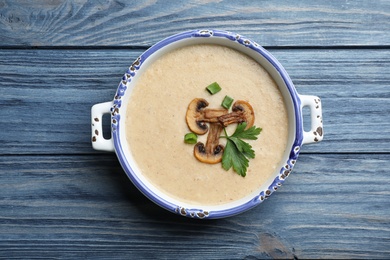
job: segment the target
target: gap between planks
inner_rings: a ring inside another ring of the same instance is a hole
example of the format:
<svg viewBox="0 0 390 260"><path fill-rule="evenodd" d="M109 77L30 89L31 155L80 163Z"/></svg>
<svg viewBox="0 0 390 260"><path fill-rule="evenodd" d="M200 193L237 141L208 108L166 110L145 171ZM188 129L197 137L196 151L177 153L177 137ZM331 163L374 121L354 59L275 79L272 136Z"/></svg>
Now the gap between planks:
<svg viewBox="0 0 390 260"><path fill-rule="evenodd" d="M79 157L98 156L102 157L111 156L111 155L116 157L116 154L113 152L98 152L94 153L93 152L89 153L54 153L42 154L34 153L12 154L0 154L0 157L51 157L55 156L74 157ZM301 152L300 155L309 155L307 156L314 155L365 155L369 156L374 155L386 155L390 154L390 152Z"/></svg>
<svg viewBox="0 0 390 260"><path fill-rule="evenodd" d="M127 46L112 46L114 45L106 46L16 46L18 45L12 46L0 46L0 50L32 50L30 49L39 50L100 50L146 50L152 46L135 45ZM325 50L371 50L390 49L390 45L346 45L324 46L273 46L261 45L263 48L271 50Z"/></svg>

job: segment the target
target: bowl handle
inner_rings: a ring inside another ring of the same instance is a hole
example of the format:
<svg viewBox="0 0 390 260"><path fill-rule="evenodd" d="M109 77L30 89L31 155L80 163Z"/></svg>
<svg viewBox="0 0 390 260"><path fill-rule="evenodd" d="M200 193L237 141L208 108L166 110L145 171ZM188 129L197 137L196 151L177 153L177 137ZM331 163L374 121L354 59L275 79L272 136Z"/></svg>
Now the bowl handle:
<svg viewBox="0 0 390 260"><path fill-rule="evenodd" d="M320 98L316 96L306 95L299 95L299 96L301 100L301 112L303 107L308 106L310 109L311 126L311 130L308 132L304 131L303 134L303 144L315 143L321 141L323 138L324 133L323 129L322 112L322 107Z"/></svg>
<svg viewBox="0 0 390 260"><path fill-rule="evenodd" d="M114 150L114 142L112 136L110 139L106 139L103 137L102 120L103 115L111 112L111 108L113 105L113 101L109 101L111 102L107 102L96 104L93 107L92 105L91 114L92 140L92 147L96 150L106 151L113 152Z"/></svg>

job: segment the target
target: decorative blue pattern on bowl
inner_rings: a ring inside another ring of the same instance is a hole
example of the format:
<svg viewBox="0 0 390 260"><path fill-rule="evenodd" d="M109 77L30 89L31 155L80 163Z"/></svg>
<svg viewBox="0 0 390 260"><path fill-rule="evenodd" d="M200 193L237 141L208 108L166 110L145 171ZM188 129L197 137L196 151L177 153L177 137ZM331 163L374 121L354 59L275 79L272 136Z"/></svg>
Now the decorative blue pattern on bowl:
<svg viewBox="0 0 390 260"><path fill-rule="evenodd" d="M113 135L115 149L120 162L127 175L138 189L147 197L160 206L174 213L193 218L221 218L239 214L256 206L267 198L284 183L285 180L292 170L299 154L303 139L302 119L301 110L301 101L290 78L280 63L267 51L258 44L240 35L218 30L194 30L174 35L157 43L144 52L128 69L119 84L111 111L112 136ZM175 42L189 38L198 38L200 37L214 37L223 38L244 46L253 50L266 59L278 72L286 85L291 96L294 108L296 124L295 125L295 138L289 154L289 157L284 166L280 169L279 174L268 188L264 190L247 202L236 207L220 210L207 211L197 208L187 208L172 203L157 195L151 188L147 186L137 177L126 158L121 144L119 132L120 132L120 127L122 99L127 89L126 84L132 81L137 72L148 58L158 50Z"/></svg>

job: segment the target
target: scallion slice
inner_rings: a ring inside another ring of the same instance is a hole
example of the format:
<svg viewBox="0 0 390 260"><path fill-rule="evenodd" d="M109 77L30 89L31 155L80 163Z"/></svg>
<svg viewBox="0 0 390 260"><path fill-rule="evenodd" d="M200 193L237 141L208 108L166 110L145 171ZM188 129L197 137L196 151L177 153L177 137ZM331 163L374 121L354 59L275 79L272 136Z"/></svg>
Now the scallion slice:
<svg viewBox="0 0 390 260"><path fill-rule="evenodd" d="M212 83L206 87L206 90L212 95L213 95L220 91L221 89L221 88L217 82L213 82L215 83Z"/></svg>
<svg viewBox="0 0 390 260"><path fill-rule="evenodd" d="M221 106L227 109L229 109L231 106L234 100L234 99L226 95L223 100L221 104Z"/></svg>
<svg viewBox="0 0 390 260"><path fill-rule="evenodd" d="M192 133L187 133L184 137L184 142L189 144L193 144L197 143L197 136L196 134L191 132Z"/></svg>

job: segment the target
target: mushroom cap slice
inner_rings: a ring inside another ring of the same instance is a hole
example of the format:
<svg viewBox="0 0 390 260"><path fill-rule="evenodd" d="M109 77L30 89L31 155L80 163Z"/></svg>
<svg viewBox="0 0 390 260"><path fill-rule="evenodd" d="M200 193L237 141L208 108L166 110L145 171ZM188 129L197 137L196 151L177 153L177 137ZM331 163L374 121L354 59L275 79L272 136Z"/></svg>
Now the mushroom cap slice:
<svg viewBox="0 0 390 260"><path fill-rule="evenodd" d="M187 110L186 115L186 122L190 130L195 133L201 135L205 134L208 130L208 126L207 125L203 120L203 111L209 104L205 99L199 98L194 98L190 103Z"/></svg>
<svg viewBox="0 0 390 260"><path fill-rule="evenodd" d="M209 133L207 138L206 145L205 145L201 142L199 142L195 145L194 150L194 155L199 161L210 164L214 164L218 163L222 161L223 152L224 150L224 146L220 144L219 145L219 141L220 135L223 129L223 126L218 123L211 123Z"/></svg>
<svg viewBox="0 0 390 260"><path fill-rule="evenodd" d="M237 123L237 124L245 122L247 123L246 129L247 129L253 126L255 118L254 113L254 111L251 105L247 102L242 100L238 100L233 104L232 108L232 112L218 117L218 120L220 124L226 127L227 126L231 124Z"/></svg>
<svg viewBox="0 0 390 260"><path fill-rule="evenodd" d="M254 125L255 117L253 107L247 102L242 100L238 100L233 104L232 109L232 111L235 112L239 112L244 114L244 121L247 123L246 130Z"/></svg>
<svg viewBox="0 0 390 260"><path fill-rule="evenodd" d="M201 142L198 142L194 147L194 156L201 162L210 164L214 164L218 163L222 161L223 151L224 151L224 147L223 145L219 145L215 147L214 151L212 153L208 153L207 154L205 145Z"/></svg>
<svg viewBox="0 0 390 260"><path fill-rule="evenodd" d="M205 99L201 98L194 98L190 103L187 110L186 115L186 121L188 126L191 131L199 135L202 135L208 132L209 126L205 123L214 123L218 122L218 117L222 115L227 114L228 111L225 109L212 109L206 108L209 104Z"/></svg>

